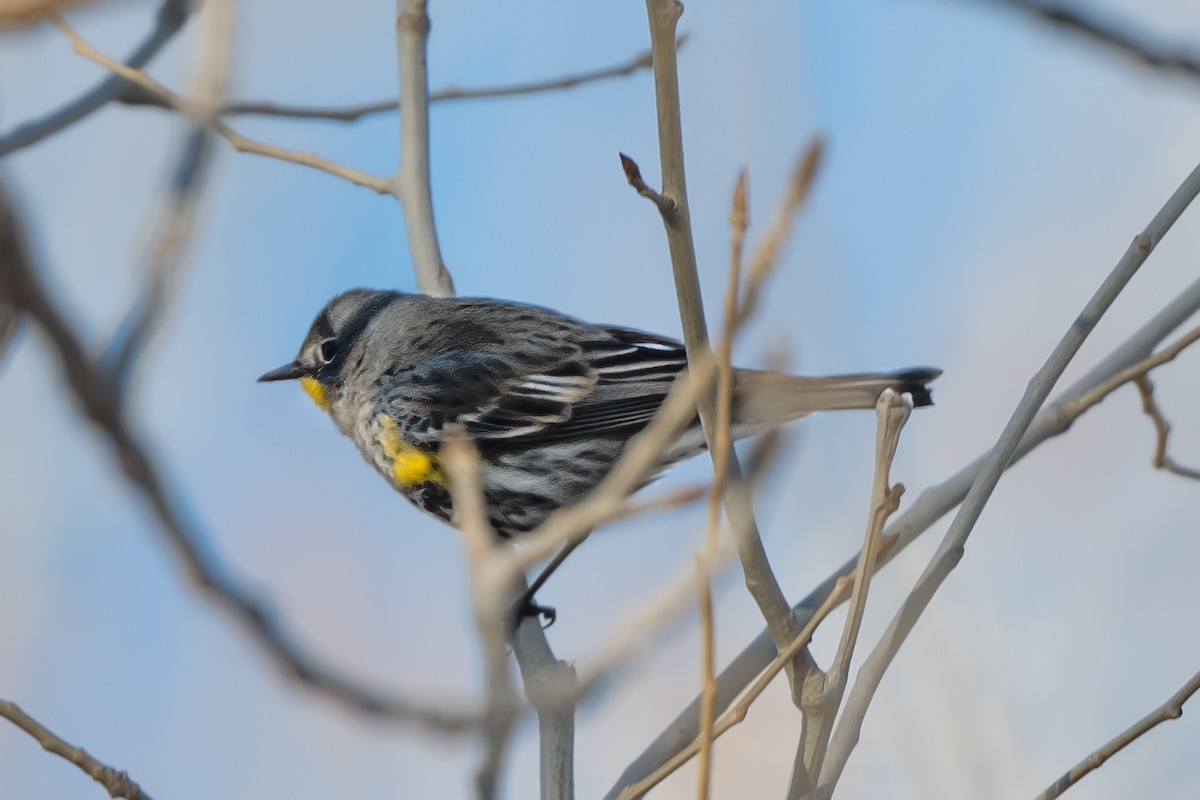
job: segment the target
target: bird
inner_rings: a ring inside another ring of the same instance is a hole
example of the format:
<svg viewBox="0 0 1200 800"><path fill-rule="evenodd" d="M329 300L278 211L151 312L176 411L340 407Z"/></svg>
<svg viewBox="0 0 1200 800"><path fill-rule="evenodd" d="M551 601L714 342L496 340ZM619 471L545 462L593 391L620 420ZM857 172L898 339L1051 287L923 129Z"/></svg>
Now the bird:
<svg viewBox="0 0 1200 800"><path fill-rule="evenodd" d="M454 507L439 452L447 425L459 424L480 455L480 479L489 523L500 538L512 538L531 531L556 510L580 500L606 476L629 440L649 423L688 361L684 345L673 339L625 327L591 324L546 308L485 298L438 297L394 291L354 289L336 296L317 314L294 360L259 377L260 383L294 379L393 488L421 509L451 523ZM928 384L942 373L936 368L920 367L890 372L813 377L744 369L734 369L731 434L739 439L820 410L873 408L885 388L909 394L915 407L933 404ZM698 416L663 453L657 472L706 448Z"/></svg>

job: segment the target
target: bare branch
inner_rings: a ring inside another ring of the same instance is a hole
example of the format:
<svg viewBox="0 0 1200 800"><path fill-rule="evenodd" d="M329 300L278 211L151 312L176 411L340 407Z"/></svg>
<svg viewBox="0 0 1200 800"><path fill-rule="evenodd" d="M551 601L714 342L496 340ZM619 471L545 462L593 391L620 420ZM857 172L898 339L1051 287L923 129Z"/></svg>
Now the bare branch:
<svg viewBox="0 0 1200 800"><path fill-rule="evenodd" d="M1029 13L1042 20L1131 59L1137 63L1150 68L1200 80L1200 59L1196 56L1197 48L1193 45L1164 42L1129 21L1106 21L1082 11L1076 3L1050 2L1043 0L990 0L993 4L1011 7Z"/></svg>
<svg viewBox="0 0 1200 800"><path fill-rule="evenodd" d="M329 160L310 152L301 152L259 142L244 137L219 120L213 119L209 113L158 83L142 70L128 67L115 61L89 45L60 16L52 15L51 20L68 39L76 53L108 69L125 80L157 96L171 108L208 127L227 140L239 152L251 153L305 166L337 176L381 194L392 194L391 181Z"/></svg>
<svg viewBox="0 0 1200 800"><path fill-rule="evenodd" d="M1177 719L1182 716L1183 706L1200 688L1200 671L1194 675L1173 695L1162 705L1081 761L1041 793L1035 800L1051 800L1058 797L1081 780L1086 775L1103 765L1106 761L1125 747L1162 722Z"/></svg>
<svg viewBox="0 0 1200 800"><path fill-rule="evenodd" d="M39 326L62 361L65 378L86 416L108 440L130 485L137 488L157 521L159 529L192 582L234 617L283 672L311 689L357 712L401 722L416 723L447 732L462 731L476 725L478 715L454 709L443 702L420 703L374 690L338 674L306 653L286 632L270 606L226 571L215 555L203 530L186 512L183 504L170 492L162 470L143 441L143 436L124 415L118 387L87 357L87 349L42 285L28 250L12 244L23 240L15 210L0 186L0 253L18 256L0 258L0 296Z"/></svg>
<svg viewBox="0 0 1200 800"><path fill-rule="evenodd" d="M79 121L118 97L128 86L126 80L118 75L111 75L71 103L38 119L25 122L0 138L0 157L38 142ZM157 14L154 28L147 37L124 62L129 69L140 69L149 63L178 32L186 21L192 4L189 0L164 0Z"/></svg>
<svg viewBox="0 0 1200 800"><path fill-rule="evenodd" d="M702 629L702 670L700 748L700 770L697 791L697 800L706 800L710 793L712 732L717 688L715 677L715 637L713 620L710 566L715 559L717 550L717 533L728 458L732 446L731 425L733 393L732 342L736 325L743 260L744 241L749 222L746 171L740 173L734 189L730 222L732 228L730 265L724 301L724 334L719 341L717 349L717 429L713 449L714 480L709 493L707 527L703 558L697 558ZM622 156L623 164L631 161Z"/></svg>
<svg viewBox="0 0 1200 800"><path fill-rule="evenodd" d="M651 53L646 51L622 63L604 68L572 74L552 79L500 86L465 88L448 87L428 94L431 103L528 95L563 90L619 77L628 76L649 68L651 64ZM391 99L338 107L321 107L253 101L236 102L225 105L220 112L223 116L254 115L347 122L353 122L372 114L395 111L400 107L399 99ZM148 98L144 94L128 100L134 105ZM683 46L687 35L680 35L679 46ZM152 103L157 104L154 98L150 97Z"/></svg>
<svg viewBox="0 0 1200 800"><path fill-rule="evenodd" d="M127 312L101 358L115 385L122 385L159 327L181 280L185 252L193 231L196 211L212 161L212 134L204 122L196 122L188 133L168 190L166 202L157 222L155 239L151 246L144 284L140 295ZM192 80L191 101L197 108L208 109L208 123L212 120L227 91L233 20L230 2L207 2L201 12L200 48Z"/></svg>
<svg viewBox="0 0 1200 800"><path fill-rule="evenodd" d="M428 75L426 61L426 49L430 28L426 0L397 0L397 44L399 55L401 109L400 120L400 163L392 182L391 193L402 203L412 264L420 291L431 296L453 296L455 292L452 279L443 262L433 214L430 168Z"/></svg>
<svg viewBox="0 0 1200 800"><path fill-rule="evenodd" d="M833 730L835 715L842 702L850 665L861 627L870 581L875 571L884 528L888 518L897 510L904 488L901 484L890 485L890 471L898 446L900 434L912 411L911 399L906 400L889 388L883 392L877 404L877 428L876 455L871 507L860 557L853 578L853 591L842 635L832 663L821 681L810 679L805 682L805 709L811 709L812 726L809 748L796 754L801 763L794 765L793 775L800 774L802 765L809 777L809 789L802 794L809 795L811 787L820 785L822 766Z"/></svg>
<svg viewBox="0 0 1200 800"><path fill-rule="evenodd" d="M1136 236L1123 256L1064 335L1043 366L1033 378L1012 416L980 470L936 552L860 670L840 721L822 775L829 780L818 788L821 797L828 797L858 740L860 729L868 707L884 674L934 594L962 556L965 543L998 481L1014 457L1026 432L1060 376L1097 323L1165 234L1200 191L1200 168L1199 164L1187 177L1142 233Z"/></svg>
<svg viewBox="0 0 1200 800"><path fill-rule="evenodd" d="M13 702L0 699L0 716L9 720L36 740L45 750L66 760L75 765L103 787L114 798L125 798L129 800L153 800L124 770L118 770L100 762L82 748L70 744L56 735L27 714Z"/></svg>
<svg viewBox="0 0 1200 800"><path fill-rule="evenodd" d="M1200 280L1195 281L1058 397L1040 411L1018 446L1010 466L1049 439L1067 432L1076 418L1092 406L1077 407L1079 400L1153 353L1155 347L1200 309ZM911 507L897 516L885 532L877 568L881 568L966 497L968 490L981 471L988 456L986 452L942 482L923 491ZM644 778L680 751L683 742L692 741L699 731L699 697L686 707L624 771L604 798L615 799L624 788ZM776 653L772 637L765 629L740 652L718 676L717 709L725 709L770 664ZM801 624L837 589L838 582L852 574L858 562L858 556L847 561L792 608Z"/></svg>
<svg viewBox="0 0 1200 800"><path fill-rule="evenodd" d="M792 663L797 654L808 645L813 632L823 619L849 595L850 578L838 580L837 586L800 630L797 638L788 644L766 667L736 706L730 711L714 726L712 734L715 739L744 720L750 707L779 673ZM609 797L616 797L620 800L634 800L641 797L697 754L700 748L700 739L695 739L688 745L678 750L654 771L641 780L628 784L618 795L610 791Z"/></svg>
<svg viewBox="0 0 1200 800"><path fill-rule="evenodd" d="M710 350L705 318L687 197L679 96L676 43L676 26L684 8L675 0L646 0L652 46L663 191L674 207L659 206L667 237L689 365L694 371L697 359ZM767 559L736 453L730 452L726 464L723 501L735 535L747 587L767 622L779 651L797 637L798 628ZM711 456L716 432L716 399L708 389L697 395L697 406ZM793 667L787 671L794 696L798 698L797 670Z"/></svg>

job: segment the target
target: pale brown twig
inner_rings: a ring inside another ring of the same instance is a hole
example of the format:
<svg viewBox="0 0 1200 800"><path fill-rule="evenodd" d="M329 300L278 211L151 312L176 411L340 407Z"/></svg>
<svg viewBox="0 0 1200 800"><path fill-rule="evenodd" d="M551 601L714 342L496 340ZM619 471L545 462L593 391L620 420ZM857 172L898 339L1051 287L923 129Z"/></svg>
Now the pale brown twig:
<svg viewBox="0 0 1200 800"><path fill-rule="evenodd" d="M114 74L106 77L99 84L70 103L40 118L23 123L0 138L0 157L38 142L81 120L120 96L128 86L126 79ZM191 0L165 0L157 13L154 27L147 37L124 62L130 69L140 69L150 62L181 29L188 18L192 4Z"/></svg>
<svg viewBox="0 0 1200 800"><path fill-rule="evenodd" d="M121 78L158 96L170 107L196 121L207 125L240 152L251 153L305 166L340 177L356 185L371 189L381 194L391 194L392 188L389 180L337 163L311 152L301 152L256 141L243 136L199 107L157 82L141 69L135 69L115 61L94 48L84 40L58 15L51 15L50 19L67 38L75 52L109 70Z"/></svg>
<svg viewBox="0 0 1200 800"><path fill-rule="evenodd" d="M1156 431L1156 447L1152 462L1155 468L1162 469L1185 478L1200 480L1200 470L1178 464L1167 454L1167 447L1171 426L1155 400L1153 385L1147 375L1143 374L1134 380L1140 394L1143 410L1151 419Z"/></svg>
<svg viewBox="0 0 1200 800"><path fill-rule="evenodd" d="M833 609L847 597L853 579L847 578L839 579L835 588L799 631L797 638L784 647L761 673L735 706L713 726L713 738L719 737L745 719L750 707L780 672L785 670L799 652L807 646L815 629ZM700 742L698 738L677 751L656 769L641 780L629 784L617 794L618 800L637 800L693 757L699 752Z"/></svg>
<svg viewBox="0 0 1200 800"><path fill-rule="evenodd" d="M860 557L854 575L854 587L841 638L830 667L820 681L807 680L805 684L806 708L820 708L820 713L813 715L814 722L810 735L810 745L793 771L794 776L803 767L809 776L808 787L820 785L822 764L833 730L833 721L843 698L851 662L861 627L870 583L875 571L884 528L888 519L898 508L904 489L903 484L890 484L890 473L902 430L912 411L912 402L888 389L881 394L876 406L878 420L875 465L871 505ZM810 787L801 793L807 795Z"/></svg>
<svg viewBox="0 0 1200 800"><path fill-rule="evenodd" d="M1061 795L1088 774L1101 766L1111 757L1162 722L1177 719L1182 716L1183 706L1200 688L1200 671L1191 677L1178 691L1159 707L1085 758L1043 791L1035 800L1053 800Z"/></svg>
<svg viewBox="0 0 1200 800"><path fill-rule="evenodd" d="M663 184L662 195L674 205L669 209L658 203L668 243L677 299L689 365L694 371L697 360L708 355L709 345L688 203L683 149L675 30L684 7L675 0L646 0L652 46L660 157ZM730 452L725 463L726 479L721 497L735 537L746 585L780 650L796 637L798 628L766 555L736 452ZM714 393L707 389L697 394L697 409L712 456L717 411ZM794 698L799 700L796 664L787 670Z"/></svg>
<svg viewBox="0 0 1200 800"><path fill-rule="evenodd" d="M651 54L646 51L622 63L594 70L571 74L557 78L509 85L467 88L449 87L429 93L429 102L433 103L530 95L568 89L613 78L628 76L649 68L651 64ZM338 107L322 107L254 101L243 101L225 104L220 112L223 116L254 115L347 122L354 122L368 115L396 110L401 106L398 98ZM680 47L686 41L686 34L680 36ZM134 104L143 98L129 98Z"/></svg>
<svg viewBox="0 0 1200 800"><path fill-rule="evenodd" d="M1196 280L1040 412L1019 444L1010 466L1048 440L1066 432L1088 406L1073 412L1078 401L1123 371L1151 356L1156 346L1200 309L1200 279ZM963 501L987 459L986 452L940 483L923 491L912 506L898 515L885 532L880 548L877 570L910 545L935 522ZM627 786L636 783L678 753L683 745L699 734L699 701L698 697L673 719L634 761L629 764L604 797L613 800ZM777 652L769 632L763 629L718 675L718 709L727 708L773 659ZM857 556L844 563L792 608L802 624L837 588L839 582L853 573L857 565Z"/></svg>
<svg viewBox="0 0 1200 800"><path fill-rule="evenodd" d="M1092 330L1176 220L1200 192L1200 164L1187 177L1142 232L1137 236L1076 318L1032 380L975 479L939 547L875 647L863 663L834 736L821 776L829 780L817 788L821 798L830 796L859 738L861 725L880 681L931 599L963 555L965 543L1004 471L1014 458L1023 439L1053 387Z"/></svg>
<svg viewBox="0 0 1200 800"><path fill-rule="evenodd" d="M129 800L153 800L125 771L113 768L97 760L84 749L70 744L56 735L27 714L13 702L0 699L0 717L4 717L34 738L43 749L66 760L75 765L104 788L114 798L125 798Z"/></svg>
<svg viewBox="0 0 1200 800"><path fill-rule="evenodd" d="M701 569L699 590L702 628L702 666L700 764L697 800L706 800L710 792L712 734L717 688L715 678L715 638L713 626L711 575L704 567L714 561L717 545L717 534L728 456L732 446L731 427L733 392L732 343L737 320L745 235L749 224L746 173L743 169L735 185L730 221L732 230L730 265L724 301L724 333L717 346L717 429L713 451L714 480L709 494L707 527L703 560L697 558L697 566Z"/></svg>
<svg viewBox="0 0 1200 800"><path fill-rule="evenodd" d="M512 686L506 644L507 612L517 594L506 570L498 569L497 558L500 548L508 546L499 541L487 518L486 503L480 483L480 462L478 453L460 424L446 425L441 452L451 493L455 527L461 532L469 568L472 604L477 633L484 653L485 687L483 730L485 741L480 765L476 773L476 796L481 800L489 800L497 795L499 775L517 713L517 703Z"/></svg>
<svg viewBox="0 0 1200 800"><path fill-rule="evenodd" d="M617 633L608 644L599 647L593 655L581 661L577 700L581 700L602 687L606 681L620 666L629 662L633 654L656 640L660 633L685 613L693 600L702 574L714 575L726 566L733 554L732 536L723 531L717 537L717 549L710 555L705 553L702 557L701 569L687 569L676 578L663 584L654 595L639 605L631 616L616 623L613 628ZM765 432L759 438L760 443L767 442L766 452L754 465L754 471L748 472L747 479L751 485L760 485L764 473L770 470L779 448L768 444L779 439L781 435L777 429Z"/></svg>

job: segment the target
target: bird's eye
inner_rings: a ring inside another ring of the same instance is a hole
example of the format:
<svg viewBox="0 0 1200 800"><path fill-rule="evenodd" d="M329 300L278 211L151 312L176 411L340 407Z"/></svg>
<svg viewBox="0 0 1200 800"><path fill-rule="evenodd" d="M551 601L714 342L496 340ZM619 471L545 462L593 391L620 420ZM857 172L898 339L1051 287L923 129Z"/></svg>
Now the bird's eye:
<svg viewBox="0 0 1200 800"><path fill-rule="evenodd" d="M338 355L339 345L336 339L332 338L328 338L323 340L318 344L317 353L318 358L325 364L330 363Z"/></svg>

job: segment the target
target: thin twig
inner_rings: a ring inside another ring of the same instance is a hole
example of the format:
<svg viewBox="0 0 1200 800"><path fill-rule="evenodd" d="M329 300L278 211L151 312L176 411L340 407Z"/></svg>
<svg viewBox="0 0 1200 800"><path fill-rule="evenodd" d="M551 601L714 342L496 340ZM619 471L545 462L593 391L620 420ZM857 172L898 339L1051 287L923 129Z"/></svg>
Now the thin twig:
<svg viewBox="0 0 1200 800"><path fill-rule="evenodd" d="M662 584L655 594L640 604L627 618L614 621L613 629L617 632L610 642L597 648L594 654L580 661L579 693L575 699L581 700L602 689L617 670L631 661L635 653L659 640L660 634L688 611L694 601L700 577L705 572L713 576L724 569L734 554L732 534L723 530L717 537L717 550L710 555L705 552L701 569L688 568L675 578ZM763 473L770 471L779 448L767 446L768 453L756 462L755 469L746 476L752 485L760 485ZM760 441L778 441L780 434L776 428L761 435Z"/></svg>
<svg viewBox="0 0 1200 800"><path fill-rule="evenodd" d="M1051 2L1044 0L990 0L993 4L1011 7L1031 14L1053 25L1129 58L1146 67L1195 79L1200 79L1200 62L1195 45L1158 41L1154 35L1125 20L1117 21L1112 14L1106 14L1108 20L1103 20L1080 9L1077 3Z"/></svg>
<svg viewBox="0 0 1200 800"><path fill-rule="evenodd" d="M129 800L153 800L125 771L116 769L97 760L84 749L70 744L56 735L27 714L13 702L0 699L0 717L4 717L34 738L43 749L66 760L75 765L104 788L114 798L125 798Z"/></svg>
<svg viewBox="0 0 1200 800"><path fill-rule="evenodd" d="M1117 375L1153 354L1154 348L1200 309L1200 282L1198 278L1039 413L1016 450L1009 467L1047 441L1068 431L1075 420L1092 406L1076 406L1081 399ZM989 455L984 453L943 481L923 491L912 506L898 515L887 529L881 543L877 570L889 562L936 522L962 502ZM623 772L605 796L605 800L614 800L626 786L636 783L678 753L685 742L691 741L699 731L699 697L679 713ZM717 709L726 709L775 657L776 651L769 631L763 630L728 664L718 677ZM830 596L840 581L853 573L859 560L857 556L844 563L792 608L801 624Z"/></svg>
<svg viewBox="0 0 1200 800"><path fill-rule="evenodd" d="M1163 469L1186 478L1200 479L1200 471L1182 465L1174 461L1167 453L1167 443L1171 427L1154 398L1153 387L1148 375L1151 370L1173 360L1182 352L1200 339L1200 327L1196 327L1174 342L1148 357L1117 374L1071 404L1068 413L1076 417L1085 410L1098 403L1118 388L1130 382L1134 382L1140 394L1144 413L1150 416L1156 432L1156 445L1152 463L1155 468Z"/></svg>
<svg viewBox="0 0 1200 800"><path fill-rule="evenodd" d="M1085 758L1043 791L1035 800L1053 800L1061 795L1088 774L1103 765L1107 760L1134 741L1161 723L1181 717L1183 712L1183 706L1200 688L1200 672L1197 672L1173 695L1162 705Z"/></svg>
<svg viewBox="0 0 1200 800"><path fill-rule="evenodd" d="M340 177L356 185L371 189L381 194L392 194L392 181L337 163L311 152L301 152L256 141L243 136L219 120L213 119L201 108L176 94L153 79L142 70L131 68L114 60L95 49L85 41L58 15L51 15L50 19L68 39L76 53L108 69L121 78L159 97L171 108L198 122L206 123L216 133L224 138L238 151L255 154L305 166Z"/></svg>
<svg viewBox="0 0 1200 800"><path fill-rule="evenodd" d="M713 563L717 548L717 533L728 458L732 446L731 427L733 392L732 345L737 319L745 237L749 222L746 171L742 170L735 185L731 213L731 257L724 302L724 332L717 346L717 429L713 449L714 480L709 494L707 528L704 547L704 559L696 559L700 574L700 600L702 631L702 664L700 765L697 800L706 800L710 793L712 732L717 688L715 677L715 638L713 626L711 574L704 565Z"/></svg>
<svg viewBox="0 0 1200 800"><path fill-rule="evenodd" d="M502 546L487 519L486 502L481 488L479 455L462 428L456 424L446 426L441 454L446 470L454 508L454 523L462 535L469 568L473 611L477 632L484 655L485 689L483 734L484 746L480 765L476 773L476 796L481 800L491 800L497 796L499 777L517 713L517 705L511 681L505 631L507 611L516 595L514 583L505 579L507 572L497 568L496 555Z"/></svg>
<svg viewBox="0 0 1200 800"><path fill-rule="evenodd" d="M569 89L614 78L628 76L649 68L651 64L651 53L646 51L619 64L599 69L566 75L558 78L499 86L477 87L449 87L429 93L429 102L432 103L529 95ZM378 113L396 111L401 105L397 98L339 107L324 107L254 101L243 101L226 104L220 111L222 116L254 115L347 122L354 122L366 116ZM135 105L144 96L130 99ZM687 35L680 35L680 47L684 42Z"/></svg>
<svg viewBox="0 0 1200 800"><path fill-rule="evenodd" d="M1153 385L1148 376L1143 374L1134 380L1141 398L1143 411L1150 417L1156 431L1156 447L1152 462L1155 468L1162 469L1185 478L1200 480L1200 470L1184 466L1176 462L1168 455L1167 448L1171 427L1164 414L1155 399Z"/></svg>
<svg viewBox="0 0 1200 800"><path fill-rule="evenodd" d="M208 109L207 121L193 123L185 138L157 224L140 293L125 315L101 358L115 385L123 385L160 326L181 282L186 250L193 232L197 208L206 185L206 177L212 165L213 135L208 127L228 90L233 19L230 1L206 3L201 11L199 54L193 72L190 104L199 109Z"/></svg>
<svg viewBox="0 0 1200 800"><path fill-rule="evenodd" d="M801 152L792 171L783 200L777 205L774 218L752 255L747 271L749 277L736 319L736 325L741 326L757 311L758 301L765 277L776 268L781 253L792 235L798 214L810 195L825 152L825 140L821 135L815 135Z"/></svg>
<svg viewBox="0 0 1200 800"><path fill-rule="evenodd" d="M514 569L523 570L550 556L566 544L576 540L587 532L619 515L627 497L643 485L647 476L660 466L663 453L694 417L696 387L704 385L713 378L716 368L710 356L677 379L650 423L626 444L620 457L598 485L583 500L553 512L538 528L523 537L522 546L515 554Z"/></svg>
<svg viewBox="0 0 1200 800"><path fill-rule="evenodd" d="M437 236L432 204L430 165L428 77L426 59L426 49L430 28L426 0L396 0L396 26L401 104L400 123L400 157L398 170L392 179L391 193L402 203L412 267L421 292L434 296L453 296L455 292L452 279L444 264Z"/></svg>
<svg viewBox="0 0 1200 800"><path fill-rule="evenodd" d="M1024 436L1053 387L1096 324L1176 220L1200 192L1200 165L1196 166L1140 235L1136 236L1121 259L1082 310L1033 379L968 492L936 552L860 670L833 738L821 775L829 780L819 787L819 797L829 797L860 735L861 725L880 681L927 605L962 556L965 543L999 479L1013 459Z"/></svg>
<svg viewBox="0 0 1200 800"><path fill-rule="evenodd" d="M1093 406L1100 402L1117 389L1158 367L1173 360L1181 353L1200 339L1200 327L1195 327L1175 341L1152 354L1121 370L1069 403L1060 403L1063 412L1073 418L1077 417Z"/></svg>
<svg viewBox="0 0 1200 800"><path fill-rule="evenodd" d="M130 485L137 488L157 521L158 527L189 579L244 627L250 637L284 673L308 687L357 712L400 722L415 723L446 732L465 731L477 724L478 715L435 700L419 702L377 691L336 673L302 649L281 624L273 608L230 574L214 553L202 528L187 514L183 503L170 490L162 468L152 456L141 432L128 420L120 403L120 391L89 357L86 347L42 284L29 250L7 244L23 240L14 208L0 185L0 252L19 255L15 258L0 258L0 296L39 326L61 361L66 379L84 414L108 440Z"/></svg>
<svg viewBox="0 0 1200 800"><path fill-rule="evenodd" d="M646 0L653 56L663 193L674 205L669 210L659 207L667 237L689 365L694 370L696 360L709 351L709 340L705 318L687 197L679 93L676 42L676 27L684 7L675 0ZM736 453L730 452L725 464L725 479L722 499L735 534L746 585L764 617L780 651L796 638L798 628L765 553L740 465ZM706 390L697 395L697 407L711 456L716 432L716 399L712 391ZM794 697L798 700L797 666L803 667L804 660L787 670Z"/></svg>
<svg viewBox="0 0 1200 800"><path fill-rule="evenodd" d="M739 702L717 722L713 729L714 738L719 737L746 718L749 709L776 676L790 664L798 653L807 646L815 629L833 609L843 601L849 593L851 579L845 578L838 582L837 587L799 630L797 638L784 647L761 673ZM700 739L695 739L670 757L655 770L642 779L625 787L616 797L620 800L637 800L698 753L700 748Z"/></svg>
<svg viewBox="0 0 1200 800"><path fill-rule="evenodd" d="M650 200L655 204L661 214L665 216L673 213L676 207L675 202L671 199L662 195L647 184L641 174L640 167L634 159L624 153L618 153L622 169L630 186L634 188L638 194Z"/></svg>
<svg viewBox="0 0 1200 800"><path fill-rule="evenodd" d="M817 681L805 681L806 708L820 707L822 713L813 715L813 725L810 735L811 746L797 755L809 777L809 787L819 786L822 764L833 730L833 721L843 698L851 662L860 631L871 579L875 571L884 528L888 519L898 508L904 488L901 484L890 485L890 471L898 446L900 434L912 411L912 403L888 388L882 393L876 406L878 423L877 427L876 454L871 506L858 565L854 574L854 587L842 635L833 660L813 698L808 691L816 689ZM793 774L799 774L801 765L794 765ZM810 788L801 794L808 795Z"/></svg>
<svg viewBox="0 0 1200 800"><path fill-rule="evenodd" d="M117 75L110 75L89 91L65 106L40 118L23 123L0 138L0 157L38 142L79 121L118 97L128 86L125 79ZM124 62L130 69L140 69L150 62L184 25L192 7L190 0L165 0L157 13L154 27L146 38Z"/></svg>

